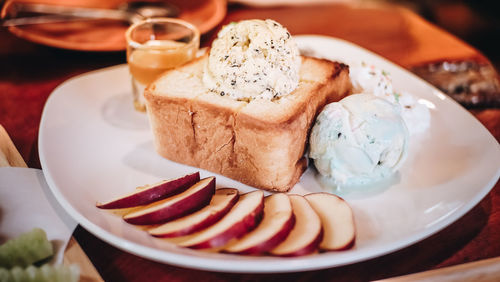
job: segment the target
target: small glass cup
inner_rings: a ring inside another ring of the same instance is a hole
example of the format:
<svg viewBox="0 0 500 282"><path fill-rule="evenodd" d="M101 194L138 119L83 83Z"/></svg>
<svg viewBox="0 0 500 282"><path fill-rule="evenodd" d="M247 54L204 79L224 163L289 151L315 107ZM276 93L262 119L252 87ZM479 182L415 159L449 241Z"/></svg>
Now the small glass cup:
<svg viewBox="0 0 500 282"><path fill-rule="evenodd" d="M145 87L156 79L160 74L169 69L174 68L191 60L195 57L199 48L200 34L197 28L193 25L182 20L170 18L150 18L135 24L128 28L125 35L127 42L127 60L130 73L132 77L132 89L135 109L139 111L145 112L146 108L143 94Z"/></svg>

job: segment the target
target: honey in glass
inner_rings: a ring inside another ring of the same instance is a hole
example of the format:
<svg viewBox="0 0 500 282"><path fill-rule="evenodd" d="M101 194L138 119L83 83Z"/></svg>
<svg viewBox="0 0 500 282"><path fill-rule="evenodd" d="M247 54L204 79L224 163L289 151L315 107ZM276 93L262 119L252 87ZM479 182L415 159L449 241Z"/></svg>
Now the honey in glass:
<svg viewBox="0 0 500 282"><path fill-rule="evenodd" d="M199 32L195 27L188 23L178 19L162 18L153 18L141 22L130 27L126 34L127 42L127 59L130 73L132 77L132 89L135 109L144 112L146 109L143 93L146 86L153 82L159 75L168 70L184 64L195 57L199 47Z"/></svg>

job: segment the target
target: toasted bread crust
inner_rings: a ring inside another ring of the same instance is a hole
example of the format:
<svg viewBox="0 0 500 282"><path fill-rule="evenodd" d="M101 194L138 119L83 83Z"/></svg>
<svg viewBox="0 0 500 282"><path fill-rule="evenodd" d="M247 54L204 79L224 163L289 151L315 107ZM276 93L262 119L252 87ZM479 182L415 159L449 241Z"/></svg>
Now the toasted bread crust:
<svg viewBox="0 0 500 282"><path fill-rule="evenodd" d="M297 182L308 164L304 154L310 129L319 111L328 103L341 100L351 89L347 66L339 63L319 59L304 57L301 69L301 80L297 89L286 97L272 102L263 100L247 102L237 101L205 91L180 95L179 87L190 87L189 85L169 86L162 85L162 80L174 78L185 71L187 67L168 72L147 88L145 94L148 112L155 141L156 150L162 156L173 161L186 164L215 172L249 185L266 190L283 192L291 189ZM204 58L189 65L189 72L193 72L190 77L195 85L201 78L202 66L195 68L192 64L204 64Z"/></svg>

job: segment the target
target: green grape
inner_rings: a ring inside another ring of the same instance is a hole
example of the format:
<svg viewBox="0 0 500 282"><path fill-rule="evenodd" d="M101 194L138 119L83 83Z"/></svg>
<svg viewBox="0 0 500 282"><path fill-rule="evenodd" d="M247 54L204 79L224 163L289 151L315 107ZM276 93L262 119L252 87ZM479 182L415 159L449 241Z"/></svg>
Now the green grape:
<svg viewBox="0 0 500 282"><path fill-rule="evenodd" d="M79 268L75 265L65 266L67 265L60 265L54 266L46 264L41 267L36 267L32 265L26 268L22 268L18 266L16 266L11 269L0 268L0 282L70 282L77 282L79 279Z"/></svg>
<svg viewBox="0 0 500 282"><path fill-rule="evenodd" d="M39 228L35 228L32 230L22 234L17 237L7 241L7 242L0 246L0 267L10 268L17 266L26 267L36 262L47 258L53 255L53 249L52 245L48 240L45 231Z"/></svg>
<svg viewBox="0 0 500 282"><path fill-rule="evenodd" d="M10 277L10 273L9 270L8 270L4 268L0 268L0 280L1 282L8 281L9 277Z"/></svg>

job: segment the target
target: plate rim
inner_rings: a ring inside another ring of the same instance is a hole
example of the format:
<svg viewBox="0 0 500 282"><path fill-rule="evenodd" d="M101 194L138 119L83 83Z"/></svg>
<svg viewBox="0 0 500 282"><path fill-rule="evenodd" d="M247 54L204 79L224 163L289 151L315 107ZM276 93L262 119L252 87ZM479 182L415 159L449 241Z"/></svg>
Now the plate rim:
<svg viewBox="0 0 500 282"><path fill-rule="evenodd" d="M338 262L327 259L328 253L318 255L289 258L271 258L288 263L284 264L262 264L265 259L258 259L259 268L247 266L253 261L235 261L231 264L224 264L214 265L213 261L228 261L216 259L170 252L167 250L155 249L123 238L99 227L77 211L65 197L55 183L47 166L45 153L43 149L45 143L43 127L46 117L46 111L54 96L60 88L65 85L88 75L125 68L125 64L92 71L70 78L55 89L49 97L44 107L40 124L38 145L42 170L51 191L64 209L88 231L100 239L124 251L155 261L188 268L221 272L242 273L279 273L305 271L336 267L352 264L392 253L419 242L437 233L459 219L468 212L484 198L494 186L500 176L500 166L497 170L496 176L489 180L485 186L470 200L446 219L424 230L402 240L386 244L385 250L376 251L377 247L368 247L369 255L360 255L353 259ZM317 39L344 43L367 52L376 57L411 75L416 79L426 84L436 91L444 96L446 100L459 106L463 112L468 114L489 134L489 138L494 138L488 130L468 111L455 101L419 77L379 55L348 41L328 36L306 35L296 35L295 38L302 38L299 40ZM235 255L224 255L230 257Z"/></svg>

